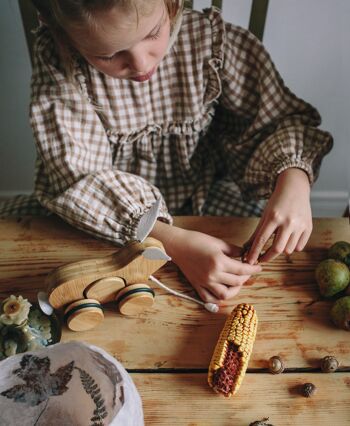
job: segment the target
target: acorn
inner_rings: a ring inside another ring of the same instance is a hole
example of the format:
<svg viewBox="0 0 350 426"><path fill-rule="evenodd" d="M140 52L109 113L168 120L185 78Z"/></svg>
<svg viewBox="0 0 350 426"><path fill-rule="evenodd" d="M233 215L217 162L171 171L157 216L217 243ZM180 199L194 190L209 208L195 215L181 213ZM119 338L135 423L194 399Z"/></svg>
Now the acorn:
<svg viewBox="0 0 350 426"><path fill-rule="evenodd" d="M337 360L334 356L327 356L323 358L321 362L321 370L325 373L331 373L336 371L339 365L339 364Z"/></svg>
<svg viewBox="0 0 350 426"><path fill-rule="evenodd" d="M269 359L269 369L270 373L275 374L279 374L283 372L285 367L284 368L284 364L282 360L279 356L274 356Z"/></svg>
<svg viewBox="0 0 350 426"><path fill-rule="evenodd" d="M303 384L301 389L303 397L311 397L315 394L316 390L317 390L315 385L312 383L307 383Z"/></svg>
<svg viewBox="0 0 350 426"><path fill-rule="evenodd" d="M253 422L248 425L251 426L273 426L272 424L268 423L265 422L269 421L269 418L264 418L264 419L256 421Z"/></svg>

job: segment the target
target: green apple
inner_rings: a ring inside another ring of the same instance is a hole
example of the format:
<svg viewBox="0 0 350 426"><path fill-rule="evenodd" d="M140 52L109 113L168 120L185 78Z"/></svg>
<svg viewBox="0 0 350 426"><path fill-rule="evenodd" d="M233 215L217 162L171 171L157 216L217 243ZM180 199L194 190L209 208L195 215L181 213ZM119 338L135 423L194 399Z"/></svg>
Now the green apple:
<svg viewBox="0 0 350 426"><path fill-rule="evenodd" d="M339 260L346 264L349 268L350 266L350 243L349 243L345 241L339 241L337 242L331 246L328 252L328 256L329 258Z"/></svg>
<svg viewBox="0 0 350 426"><path fill-rule="evenodd" d="M344 296L336 301L331 309L331 317L333 321L337 326L338 327L350 331L350 296Z"/></svg>
<svg viewBox="0 0 350 426"><path fill-rule="evenodd" d="M316 280L319 286L321 294L325 297L331 297L338 293L342 291L349 285L350 279L350 274L349 269L346 264L336 260L332 259L326 259L319 264L316 269Z"/></svg>

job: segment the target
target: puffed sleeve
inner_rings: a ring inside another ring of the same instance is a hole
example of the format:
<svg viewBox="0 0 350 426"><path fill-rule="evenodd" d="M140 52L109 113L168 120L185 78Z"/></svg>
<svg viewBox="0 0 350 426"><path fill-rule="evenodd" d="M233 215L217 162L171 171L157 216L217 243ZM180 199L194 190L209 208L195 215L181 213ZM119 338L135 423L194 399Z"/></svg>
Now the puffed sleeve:
<svg viewBox="0 0 350 426"><path fill-rule="evenodd" d="M222 31L225 35L222 39L222 62L219 71L221 83L221 91L217 113L222 115L221 119L225 129L223 133L230 134L230 137L223 137L223 153L229 171L242 190L243 198L266 198L270 196L274 188L276 177L287 168L294 167L304 170L308 176L311 185L317 177L322 159L330 150L333 142L330 134L317 128L321 122L319 113L313 106L294 95L285 85L269 55L258 39L248 31L222 21L218 15L212 12L212 22L217 28L223 25Z"/></svg>
<svg viewBox="0 0 350 426"><path fill-rule="evenodd" d="M53 52L53 43L44 28L38 36L36 47L36 61L32 79L32 95L30 109L31 123L36 143L38 159L35 194L42 205L74 226L100 238L121 244L135 237L137 224L142 216L154 203L157 199L161 200L159 217L168 223L172 221L159 190L138 176L117 170L113 165L111 149L103 126L93 105L76 86L75 82L70 82L60 70L57 56Z"/></svg>

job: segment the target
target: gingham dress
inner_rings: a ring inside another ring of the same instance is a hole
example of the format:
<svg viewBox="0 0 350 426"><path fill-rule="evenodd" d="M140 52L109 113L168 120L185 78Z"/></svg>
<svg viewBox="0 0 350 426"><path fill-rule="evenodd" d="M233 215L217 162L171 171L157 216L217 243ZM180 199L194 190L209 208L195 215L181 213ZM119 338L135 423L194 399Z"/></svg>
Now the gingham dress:
<svg viewBox="0 0 350 426"><path fill-rule="evenodd" d="M223 21L219 12L213 8L201 12L184 10L181 27L174 43L150 80L142 83L111 78L97 71L81 58L76 60L75 75L76 84L69 82L60 68L57 53L48 28L39 29L35 52L35 63L32 80L31 121L37 147L35 191L31 201L37 200L47 211L55 213L74 226L105 240L122 243L134 237L139 219L157 199L161 199L160 219L170 223L173 215L225 215L246 216L259 215L262 207L257 200L268 198L273 190L277 175L289 167L297 167L306 171L312 184L317 175L322 158L331 149L332 139L329 134L316 128L320 123L319 114L311 105L296 97L284 84L269 56L259 41L246 30ZM2 208L2 214L34 213L28 200L19 197Z"/></svg>

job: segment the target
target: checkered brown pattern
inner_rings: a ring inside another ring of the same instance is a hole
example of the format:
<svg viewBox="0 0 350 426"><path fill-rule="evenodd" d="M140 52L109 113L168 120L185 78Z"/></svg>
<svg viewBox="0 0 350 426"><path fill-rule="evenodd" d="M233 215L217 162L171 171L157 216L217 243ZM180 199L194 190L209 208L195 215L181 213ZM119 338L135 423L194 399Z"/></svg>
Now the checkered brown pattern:
<svg viewBox="0 0 350 426"><path fill-rule="evenodd" d="M69 82L61 71L54 44L46 27L39 30L36 47L36 62L32 80L31 123L36 140L38 157L36 169L35 198L30 198L31 213L39 204L73 225L103 239L121 243L135 236L135 228L140 217L158 198L162 199L161 218L171 223L171 215L191 214L198 215L225 215L248 216L261 214L262 203L256 200L270 197L278 174L290 166L304 169L312 183L317 175L323 156L331 149L332 139L329 134L316 128L320 123L319 114L311 105L296 97L284 84L269 56L259 41L246 30L224 22L215 8L203 12L185 11L180 31L175 42L151 79L143 83L114 79L100 73L78 57L75 72L76 84ZM2 214L25 213L23 198L17 198L3 207Z"/></svg>

